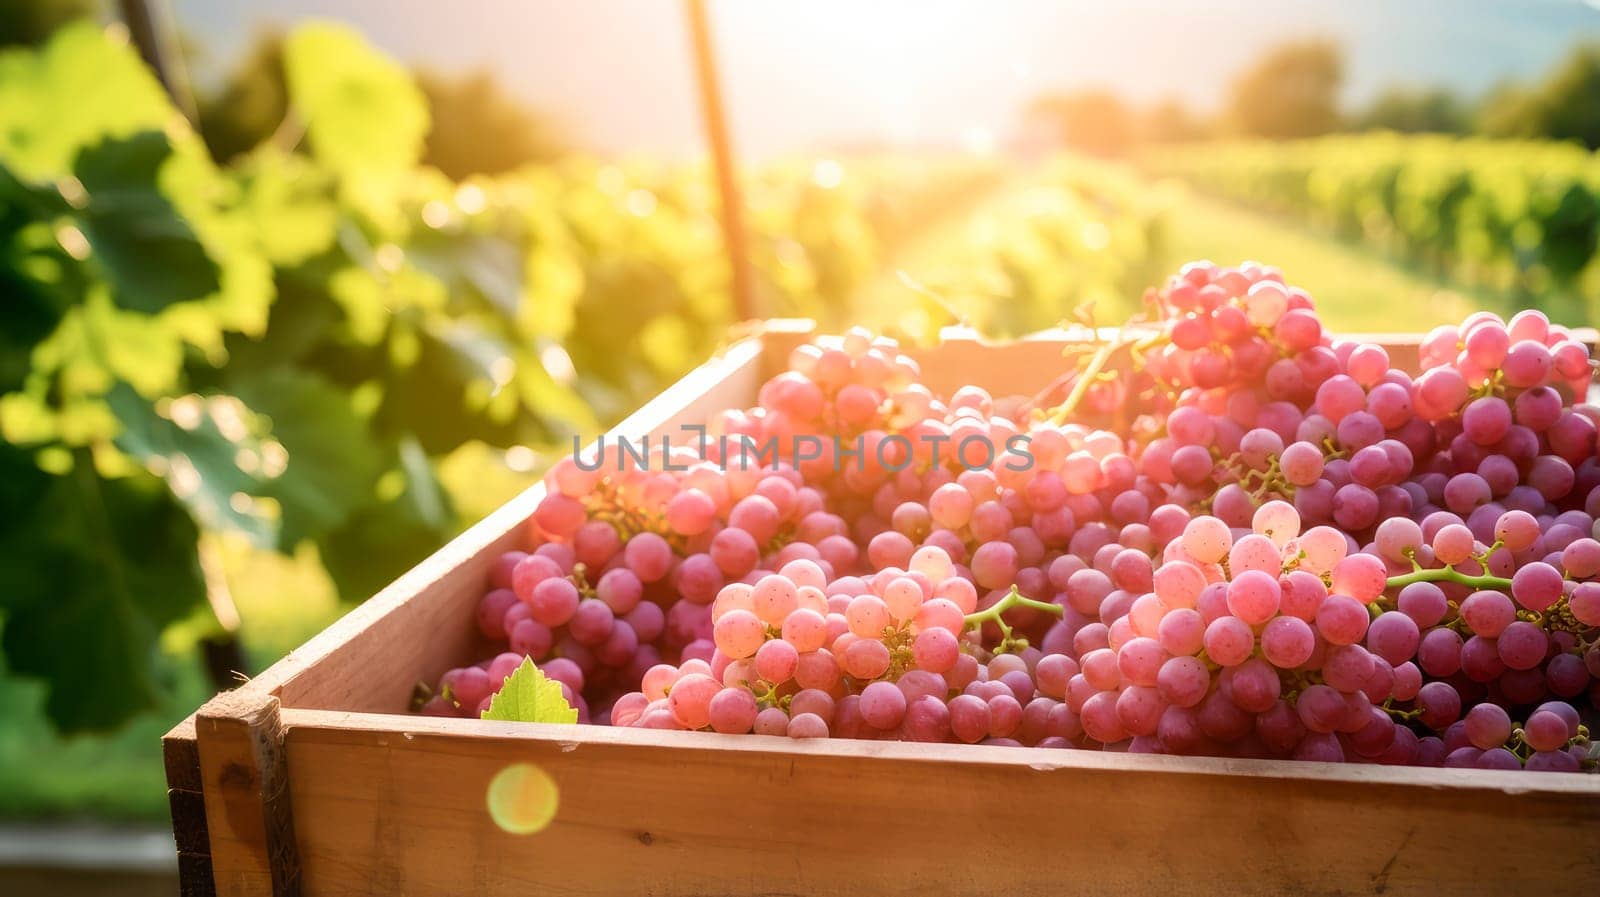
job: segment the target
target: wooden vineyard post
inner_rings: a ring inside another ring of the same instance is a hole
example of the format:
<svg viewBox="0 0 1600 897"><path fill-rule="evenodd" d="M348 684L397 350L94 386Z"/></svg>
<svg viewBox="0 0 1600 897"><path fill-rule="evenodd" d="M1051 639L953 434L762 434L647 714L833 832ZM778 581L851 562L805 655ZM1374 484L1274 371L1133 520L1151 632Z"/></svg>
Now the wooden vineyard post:
<svg viewBox="0 0 1600 897"><path fill-rule="evenodd" d="M743 201L720 84L712 37L704 0L685 0L703 117L720 195L722 230L731 273L732 297L736 320L752 320L758 317L743 218Z"/></svg>

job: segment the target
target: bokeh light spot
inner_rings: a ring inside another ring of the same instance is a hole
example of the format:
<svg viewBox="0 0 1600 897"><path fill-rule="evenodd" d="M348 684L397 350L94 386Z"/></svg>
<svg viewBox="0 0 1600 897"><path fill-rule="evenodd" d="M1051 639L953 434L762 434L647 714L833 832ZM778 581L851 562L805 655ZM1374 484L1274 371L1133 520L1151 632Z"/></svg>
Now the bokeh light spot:
<svg viewBox="0 0 1600 897"><path fill-rule="evenodd" d="M813 169L813 182L822 189L834 189L842 184L844 176L843 166L837 161L830 159L822 159L817 162Z"/></svg>
<svg viewBox="0 0 1600 897"><path fill-rule="evenodd" d="M555 817L559 804L559 790L554 780L539 766L529 763L517 763L504 768L494 776L488 787L487 804L491 818L500 829L512 834L531 834L543 830Z"/></svg>

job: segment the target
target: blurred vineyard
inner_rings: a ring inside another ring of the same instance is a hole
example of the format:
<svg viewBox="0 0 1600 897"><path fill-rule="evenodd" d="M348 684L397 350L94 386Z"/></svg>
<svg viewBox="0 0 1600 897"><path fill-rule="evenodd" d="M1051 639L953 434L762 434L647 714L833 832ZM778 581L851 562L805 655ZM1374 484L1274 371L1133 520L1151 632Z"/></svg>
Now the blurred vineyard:
<svg viewBox="0 0 1600 897"><path fill-rule="evenodd" d="M1153 151L1148 160L1154 170L1182 178L1223 197L1287 216L1342 238L1364 243L1455 283L1509 297L1515 305L1541 307L1560 320L1583 320L1600 306L1600 155L1568 143L1377 134L1280 142L1216 143Z"/></svg>
<svg viewBox="0 0 1600 897"><path fill-rule="evenodd" d="M1167 225L1177 197L1169 185L1150 185L1125 166L1072 155L1048 160L1002 184L981 206L957 218L932 248L889 260L894 278L861 296L861 305L915 340L934 339L938 326L957 321L992 337L1010 337L1065 323L1115 325L1141 312L1141 297L1146 287L1159 281L1174 258L1167 250Z"/></svg>

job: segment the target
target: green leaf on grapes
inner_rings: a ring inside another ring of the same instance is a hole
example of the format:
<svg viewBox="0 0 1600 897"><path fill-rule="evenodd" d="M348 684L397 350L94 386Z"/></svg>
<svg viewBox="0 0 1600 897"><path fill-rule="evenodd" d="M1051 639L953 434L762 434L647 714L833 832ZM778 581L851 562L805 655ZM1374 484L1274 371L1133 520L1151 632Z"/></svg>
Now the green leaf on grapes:
<svg viewBox="0 0 1600 897"><path fill-rule="evenodd" d="M191 227L162 192L158 183L162 167L173 154L173 147L163 132L145 131L126 138L109 139L79 154L74 172L86 195L73 203L77 225L86 240L89 253L103 271L117 306L152 314L173 303L202 299L221 288L220 272Z"/></svg>
<svg viewBox="0 0 1600 897"><path fill-rule="evenodd" d="M528 657L506 680L481 717L486 720L550 723L576 723L578 718L577 710L565 701L559 683L546 677Z"/></svg>
<svg viewBox="0 0 1600 897"><path fill-rule="evenodd" d="M47 711L60 729L69 732L108 729L158 704L160 688L153 671L157 636L163 627L193 610L204 600L204 586L196 555L197 530L189 515L160 480L143 473L107 480L97 475L86 451L79 451L72 471L58 476L39 471L27 453L0 442L0 505L8 510L0 519L0 613L6 618L0 640L11 672L43 679L48 686Z"/></svg>

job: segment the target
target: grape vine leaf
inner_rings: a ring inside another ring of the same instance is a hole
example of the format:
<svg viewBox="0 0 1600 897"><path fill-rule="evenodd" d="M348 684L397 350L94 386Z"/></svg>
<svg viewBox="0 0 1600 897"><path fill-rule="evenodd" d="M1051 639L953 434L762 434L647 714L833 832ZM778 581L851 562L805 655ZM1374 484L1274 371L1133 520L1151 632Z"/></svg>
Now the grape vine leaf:
<svg viewBox="0 0 1600 897"><path fill-rule="evenodd" d="M43 678L49 687L46 709L62 732L105 730L160 704L153 671L157 633L204 601L204 586L196 555L197 531L189 514L158 478L141 473L116 479L100 479L86 453L80 451L72 472L57 476L39 470L28 453L0 442L0 502L8 511L0 520L0 611L5 617L0 639L9 669L18 674Z"/></svg>
<svg viewBox="0 0 1600 897"><path fill-rule="evenodd" d="M225 371L230 378L267 371L286 366L312 367L314 354L326 344L330 334L341 321L342 312L330 298L325 288L328 275L321 265L313 264L287 273L279 272L276 285L276 297L271 306L266 331L258 335L228 334L225 343L228 361ZM341 367L348 367L354 353L346 349L333 354ZM356 381L360 376L336 379Z"/></svg>
<svg viewBox="0 0 1600 897"><path fill-rule="evenodd" d="M426 98L402 66L375 51L356 31L346 26L323 22L296 27L284 43L284 67L294 111L304 120L314 157L345 178L389 178L410 172L420 159L429 121Z"/></svg>
<svg viewBox="0 0 1600 897"><path fill-rule="evenodd" d="M271 438L282 446L287 460L281 476L264 485L258 494L278 500L281 508L279 545L290 551L303 540L316 538L344 524L353 512L373 500L374 486L384 464L381 452L374 446L365 421L357 413L348 394L325 379L311 372L281 367L227 380L228 387L253 411L266 417Z"/></svg>
<svg viewBox="0 0 1600 897"><path fill-rule="evenodd" d="M559 683L546 677L530 658L524 658L523 662L506 680L499 692L492 698L490 706L483 712L482 718L487 720L546 723L577 723L578 711L566 701Z"/></svg>
<svg viewBox="0 0 1600 897"><path fill-rule="evenodd" d="M537 242L528 252L524 267L527 293L515 311L516 320L525 337L542 336L565 338L571 331L575 322L577 306L584 292L586 276L574 247L563 244L551 245L552 241Z"/></svg>
<svg viewBox="0 0 1600 897"><path fill-rule="evenodd" d="M285 152L271 145L264 145L245 157L233 174L240 189L239 211L247 219L256 243L271 262L282 267L298 265L333 246L338 226L338 209L331 197L331 178L302 155Z"/></svg>
<svg viewBox="0 0 1600 897"><path fill-rule="evenodd" d="M32 365L30 354L33 348L57 328L81 284L71 277L77 272L65 262L66 257L57 244L41 241L31 194L4 165L0 163L0 296L5 296L4 326L0 328L0 394L21 387Z"/></svg>
<svg viewBox="0 0 1600 897"><path fill-rule="evenodd" d="M87 195L74 204L77 224L85 238L91 255L103 270L118 306L152 314L173 303L202 299L221 288L220 271L187 222L159 188L161 168L173 154L172 144L162 132L146 131L128 137L109 139L80 152L73 172Z"/></svg>
<svg viewBox="0 0 1600 897"><path fill-rule="evenodd" d="M80 150L110 137L126 137L142 131L162 129L181 120L158 82L126 41L112 40L96 23L85 21L62 29L40 50L17 48L0 53L0 158L25 180L50 180L66 175Z"/></svg>
<svg viewBox="0 0 1600 897"><path fill-rule="evenodd" d="M411 261L446 285L454 296L476 294L508 320L515 320L522 294L522 260L517 248L509 239L495 234L473 233L442 233L434 231L419 234L407 253Z"/></svg>
<svg viewBox="0 0 1600 897"><path fill-rule="evenodd" d="M457 516L430 465L411 463L423 453L392 445L396 467L384 475L385 479L396 479L401 484L398 496L370 502L356 509L342 525L316 539L321 558L343 601L362 601L390 583L397 575L428 556L456 532Z"/></svg>
<svg viewBox="0 0 1600 897"><path fill-rule="evenodd" d="M118 448L147 465L155 463L165 470L169 486L202 526L211 531L229 530L244 533L256 546L269 547L276 542L277 521L249 498L263 493L276 474L262 469L270 464L268 444L249 410L233 396L188 396L178 400L196 411L180 421L160 415L126 383L118 383L106 396L107 403L124 428L115 441Z"/></svg>
<svg viewBox="0 0 1600 897"><path fill-rule="evenodd" d="M469 439L480 439L494 445L511 445L518 439L517 420L490 414L489 409L468 401L470 395L490 396L508 388L516 372L511 345L489 329L474 326L466 321L432 316L418 329L418 359L408 368L392 372L377 417L378 426L388 432L413 434L430 454L442 454Z"/></svg>

